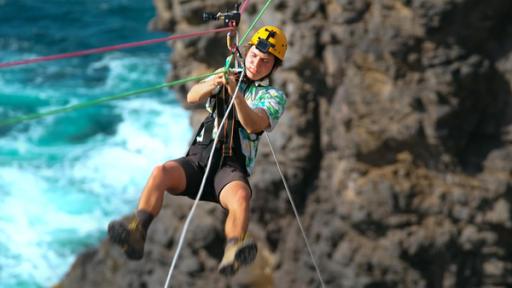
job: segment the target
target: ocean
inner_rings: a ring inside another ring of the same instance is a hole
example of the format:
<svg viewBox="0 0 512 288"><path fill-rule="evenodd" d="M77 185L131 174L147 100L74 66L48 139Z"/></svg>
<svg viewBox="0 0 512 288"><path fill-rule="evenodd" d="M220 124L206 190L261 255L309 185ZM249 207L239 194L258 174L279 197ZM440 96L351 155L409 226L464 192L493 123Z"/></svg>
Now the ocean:
<svg viewBox="0 0 512 288"><path fill-rule="evenodd" d="M170 89L164 89L93 107L0 128L0 288L51 287L64 275L79 253L98 244L105 237L108 222L134 210L140 193L153 167L163 161L183 155L193 131L189 123L189 113L182 108ZM0 62L4 62L164 37L168 34L147 31L148 22L156 14L151 0L0 0ZM171 49L164 43L95 55L0 69L0 120L22 115L48 110L163 83L170 67L167 60Z"/></svg>

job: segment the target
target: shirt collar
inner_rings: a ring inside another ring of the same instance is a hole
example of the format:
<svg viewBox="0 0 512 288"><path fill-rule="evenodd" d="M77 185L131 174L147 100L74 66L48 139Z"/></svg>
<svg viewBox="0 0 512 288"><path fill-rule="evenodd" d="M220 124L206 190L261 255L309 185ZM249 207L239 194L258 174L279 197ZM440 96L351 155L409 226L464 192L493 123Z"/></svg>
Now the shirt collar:
<svg viewBox="0 0 512 288"><path fill-rule="evenodd" d="M255 86L269 86L270 84L270 82L269 77L266 77L262 79L257 81L254 81Z"/></svg>

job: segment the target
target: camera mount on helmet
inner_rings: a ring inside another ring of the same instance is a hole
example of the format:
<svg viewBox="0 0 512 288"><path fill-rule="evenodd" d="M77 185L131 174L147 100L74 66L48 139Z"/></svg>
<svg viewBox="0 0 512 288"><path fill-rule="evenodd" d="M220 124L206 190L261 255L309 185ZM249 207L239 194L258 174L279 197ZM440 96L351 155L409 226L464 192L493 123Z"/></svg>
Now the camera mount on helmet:
<svg viewBox="0 0 512 288"><path fill-rule="evenodd" d="M267 30L265 30L269 32L266 38L265 39L261 38L259 38L255 46L258 50L264 53L270 52L269 51L270 49L275 47L275 45L271 43L270 43L269 39L272 38L274 38L276 33L273 31Z"/></svg>

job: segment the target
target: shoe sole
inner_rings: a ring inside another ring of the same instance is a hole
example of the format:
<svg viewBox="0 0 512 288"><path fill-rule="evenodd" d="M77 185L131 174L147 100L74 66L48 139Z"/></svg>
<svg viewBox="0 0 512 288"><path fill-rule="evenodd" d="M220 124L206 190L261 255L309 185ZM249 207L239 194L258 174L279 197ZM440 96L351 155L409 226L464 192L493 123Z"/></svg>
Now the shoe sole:
<svg viewBox="0 0 512 288"><path fill-rule="evenodd" d="M241 247L235 254L234 261L231 263L219 268L219 273L226 277L230 277L234 275L238 270L241 266L246 266L252 263L255 259L258 251L256 243L250 243L245 246Z"/></svg>
<svg viewBox="0 0 512 288"><path fill-rule="evenodd" d="M127 257L132 260L139 260L143 258L143 252L139 252L128 245L130 231L123 223L113 222L108 224L108 235L112 242L120 246L124 252Z"/></svg>
<svg viewBox="0 0 512 288"><path fill-rule="evenodd" d="M256 243L248 243L248 245L242 247L236 252L235 257L235 261L237 261L240 265L245 266L251 264L255 259L258 251Z"/></svg>
<svg viewBox="0 0 512 288"><path fill-rule="evenodd" d="M233 262L229 264L219 268L218 272L222 275L226 277L230 277L234 275L238 270L239 268L239 264L235 262Z"/></svg>

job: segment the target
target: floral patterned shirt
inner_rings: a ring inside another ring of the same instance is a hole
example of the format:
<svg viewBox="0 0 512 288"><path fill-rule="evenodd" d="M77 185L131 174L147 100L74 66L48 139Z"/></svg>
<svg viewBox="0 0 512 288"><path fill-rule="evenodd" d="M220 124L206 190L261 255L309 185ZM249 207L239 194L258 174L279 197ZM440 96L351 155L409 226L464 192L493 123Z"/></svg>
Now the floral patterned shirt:
<svg viewBox="0 0 512 288"><path fill-rule="evenodd" d="M264 131L271 132L277 124L285 109L287 99L283 91L280 90L269 85L268 79L261 81L257 81L250 85L250 87L246 87L244 83L241 84L240 91L245 91L245 99L250 107L253 109L263 109L269 118L270 126ZM239 128L239 133L242 152L245 156L247 173L252 174L257 154L259 141L260 137L256 134L248 133L243 127ZM213 108L211 102L207 100L206 105L206 109L211 113ZM203 131L201 131L197 138L198 141L201 141L203 135ZM213 133L213 137L216 137L217 133L217 127L214 127ZM220 118L215 122L221 122Z"/></svg>

